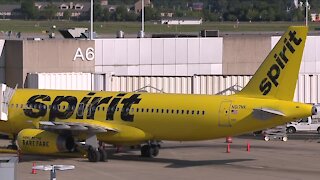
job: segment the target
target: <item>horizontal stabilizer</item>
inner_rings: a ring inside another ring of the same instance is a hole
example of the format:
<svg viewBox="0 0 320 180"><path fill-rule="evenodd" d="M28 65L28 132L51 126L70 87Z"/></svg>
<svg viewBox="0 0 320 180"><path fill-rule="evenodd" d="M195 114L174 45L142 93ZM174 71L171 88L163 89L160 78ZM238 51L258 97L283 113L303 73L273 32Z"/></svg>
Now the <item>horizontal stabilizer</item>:
<svg viewBox="0 0 320 180"><path fill-rule="evenodd" d="M267 120L275 116L285 116L285 114L277 110L266 108L257 108L253 109L253 114L256 119Z"/></svg>
<svg viewBox="0 0 320 180"><path fill-rule="evenodd" d="M263 113L269 113L275 115L284 116L286 115L281 112L277 110L274 110L265 108L261 108L259 109L254 109L254 111L259 111Z"/></svg>

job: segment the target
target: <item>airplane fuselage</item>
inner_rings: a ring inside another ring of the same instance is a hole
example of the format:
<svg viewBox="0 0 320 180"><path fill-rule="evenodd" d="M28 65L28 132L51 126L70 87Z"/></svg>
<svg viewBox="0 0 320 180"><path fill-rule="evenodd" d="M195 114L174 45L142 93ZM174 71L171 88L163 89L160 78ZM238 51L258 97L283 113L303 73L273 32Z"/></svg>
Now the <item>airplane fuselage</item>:
<svg viewBox="0 0 320 180"><path fill-rule="evenodd" d="M278 100L274 99L263 99L232 96L192 95L141 93L103 92L47 90L17 89L9 105L9 120L0 124L0 131L12 134L18 134L22 129L33 128L31 121L38 119L42 121L71 121L75 120L90 123L108 123L109 126L115 125L122 133L113 135L100 133L98 139L105 142L116 144L142 142L148 140L169 140L186 141L212 139L221 137L230 136L261 129L268 127L273 127L309 115L313 106L304 104ZM291 114L288 116L272 116L264 119L261 115L254 113L253 109L267 107L271 109L280 109L283 114Z"/></svg>

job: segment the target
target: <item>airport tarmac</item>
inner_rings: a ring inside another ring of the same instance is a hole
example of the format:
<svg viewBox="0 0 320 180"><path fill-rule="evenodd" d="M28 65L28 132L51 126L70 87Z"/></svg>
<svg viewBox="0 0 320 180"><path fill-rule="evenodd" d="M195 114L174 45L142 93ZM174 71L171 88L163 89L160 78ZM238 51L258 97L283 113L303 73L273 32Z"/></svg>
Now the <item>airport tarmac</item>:
<svg viewBox="0 0 320 180"><path fill-rule="evenodd" d="M245 136L234 138L231 147L231 152L226 154L226 146L225 139L195 142L163 142L159 156L153 159L142 158L139 151L129 151L111 155L108 162L90 163L84 158L72 158L40 156L23 155L21 161L17 166L17 180L42 180L49 179L51 173L37 170L37 174L30 174L33 161L38 165L60 164L71 165L75 165L76 169L62 172L57 172L57 180L75 179L80 180L104 180L108 179L117 180L135 179L144 180L150 179L154 180L171 179L179 180L210 179L231 179L244 180L257 179L262 180L309 179L320 179L320 135L314 135L313 138L292 138L285 142L278 140L274 140L267 142L261 139L261 137ZM251 145L250 152L246 151L248 141ZM1 140L1 145L7 142L7 140ZM5 153L0 156L8 156Z"/></svg>

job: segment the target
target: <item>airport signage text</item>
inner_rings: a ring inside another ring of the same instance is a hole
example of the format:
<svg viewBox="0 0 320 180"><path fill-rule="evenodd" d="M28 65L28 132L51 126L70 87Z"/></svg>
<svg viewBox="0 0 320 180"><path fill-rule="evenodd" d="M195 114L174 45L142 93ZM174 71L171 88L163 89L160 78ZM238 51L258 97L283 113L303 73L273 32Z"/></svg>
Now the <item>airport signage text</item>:
<svg viewBox="0 0 320 180"><path fill-rule="evenodd" d="M80 47L78 48L77 49L74 56L73 61L78 60L86 61L90 61L94 60L95 57L94 48L90 47L88 47L84 52Z"/></svg>

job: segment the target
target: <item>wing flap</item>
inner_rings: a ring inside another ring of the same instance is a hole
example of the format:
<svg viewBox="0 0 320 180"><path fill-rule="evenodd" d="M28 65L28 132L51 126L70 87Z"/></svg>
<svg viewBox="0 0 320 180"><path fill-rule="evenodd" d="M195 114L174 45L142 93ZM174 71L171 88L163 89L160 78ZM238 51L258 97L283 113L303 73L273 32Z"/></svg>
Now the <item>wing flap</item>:
<svg viewBox="0 0 320 180"><path fill-rule="evenodd" d="M118 130L114 129L114 128L103 125L91 123L81 122L64 122L58 121L60 122L43 121L39 121L39 127L40 129L49 130L60 130L79 131L84 131L90 133L97 133L114 132L118 132Z"/></svg>

